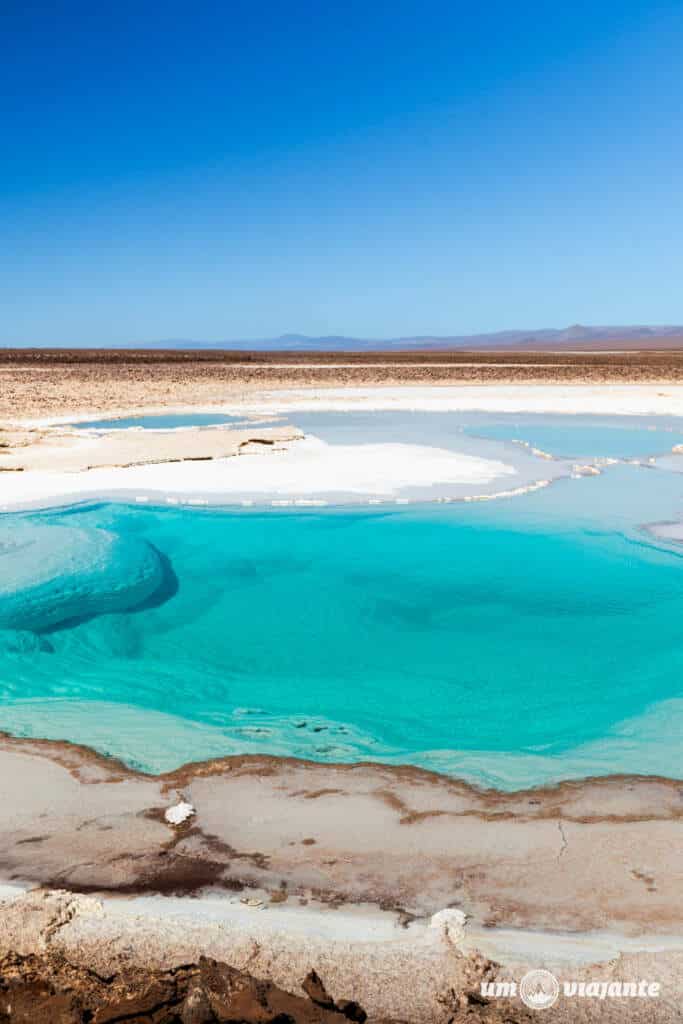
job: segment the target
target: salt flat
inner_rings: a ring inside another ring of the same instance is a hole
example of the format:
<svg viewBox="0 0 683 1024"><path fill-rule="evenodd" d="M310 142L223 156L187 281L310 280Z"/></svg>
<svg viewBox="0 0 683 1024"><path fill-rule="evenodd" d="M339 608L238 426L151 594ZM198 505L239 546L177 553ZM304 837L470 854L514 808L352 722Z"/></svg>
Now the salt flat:
<svg viewBox="0 0 683 1024"><path fill-rule="evenodd" d="M72 499L84 493L105 495L120 492L154 492L171 495L193 493L209 498L222 498L297 497L328 493L398 495L402 488L426 486L442 483L482 485L499 478L515 477L514 468L502 462L431 447L405 444L328 445L314 437L286 444L282 442L277 451L235 452L239 457L205 460L199 455L186 461L91 469L78 472L32 469L3 476L1 501L4 508L48 500ZM138 435L141 462L152 456L144 455L146 440ZM97 442L89 441L90 458L97 458Z"/></svg>
<svg viewBox="0 0 683 1024"><path fill-rule="evenodd" d="M324 493L396 495L406 486L429 487L440 483L484 485L500 477L505 491L515 483L504 484L504 477L514 478L514 467L499 459L483 459L437 448L402 444L385 445L327 446L311 438L296 442L296 428L266 426L243 430L120 431L99 436L77 436L78 431L56 430L64 418L23 421L19 426L33 428L33 433L23 434L20 446L8 433L9 443L0 465L8 469L24 466L24 472L2 474L1 508L56 499L70 500L84 492L90 495L141 491L173 494L198 493L208 497L301 497ZM470 386L285 389L256 395L248 392L232 397L229 404L200 405L202 411L239 412L252 416L286 416L295 423L296 412L361 410L529 412L533 413L627 415L683 415L683 385L546 385L495 384ZM251 439L262 437L275 448L260 460L225 457L255 452ZM189 412L193 406L167 406L178 412ZM145 411L158 412L164 407L154 406Z"/></svg>
<svg viewBox="0 0 683 1024"><path fill-rule="evenodd" d="M263 413L282 408L290 413L294 410L337 409L454 411L471 410L502 412L520 412L625 415L683 415L683 384L602 384L598 385L574 384L490 384L478 385L406 386L289 389L270 392L265 399L246 401L244 407L253 412Z"/></svg>

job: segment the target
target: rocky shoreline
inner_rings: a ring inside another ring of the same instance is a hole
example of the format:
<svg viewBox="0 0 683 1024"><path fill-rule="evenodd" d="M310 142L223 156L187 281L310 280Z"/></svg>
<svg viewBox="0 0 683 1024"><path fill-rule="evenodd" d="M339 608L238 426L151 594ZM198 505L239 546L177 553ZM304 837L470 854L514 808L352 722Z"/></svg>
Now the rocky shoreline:
<svg viewBox="0 0 683 1024"><path fill-rule="evenodd" d="M23 956L9 954L0 963L0 1023L33 1024L38 1020L48 1024L112 1024L123 1021L133 1024L237 1024L281 1024L284 1020L301 1024L344 1024L349 1021L364 1024L368 1014L353 1000L334 1000L328 994L321 979L311 970L302 983L303 996L288 992L273 984L208 958L200 957L198 962L166 970L123 969L105 977L71 963L61 955Z"/></svg>
<svg viewBox="0 0 683 1024"><path fill-rule="evenodd" d="M676 854L683 836L683 789L679 781L652 777L612 776L514 792L488 790L417 768L372 763L341 765L257 755L234 756L188 765L168 774L147 775L86 748L62 742L0 736L0 796L3 812L0 828L0 876L5 880L86 892L135 895L149 893L192 894L210 887L225 892L252 891L269 902L273 896L337 905L366 904L399 910L410 918L426 917L454 904L488 927L550 928L577 931L610 928L632 934L676 934L681 925L680 876ZM175 826L165 819L165 810L182 800L193 808L193 815Z"/></svg>
<svg viewBox="0 0 683 1024"><path fill-rule="evenodd" d="M588 963L556 960L552 952L552 935L543 958L522 955L495 960L464 942L458 916L440 915L429 927L400 940L386 941L325 939L312 927L304 940L294 932L255 934L248 929L233 938L226 923L195 910L196 918L124 913L115 903L58 891L35 890L0 900L0 1023L5 1024L116 1024L342 1024L346 1021L375 1024L456 1024L460 1021L524 1024L539 1018L519 998L516 981L540 963L551 968L565 995L542 1016L553 1024L584 1022L643 1024L679 1021L683 950L631 953ZM599 998L612 985L619 992L626 979L643 989L655 979L657 999ZM592 995L578 1002L565 994L579 984Z"/></svg>

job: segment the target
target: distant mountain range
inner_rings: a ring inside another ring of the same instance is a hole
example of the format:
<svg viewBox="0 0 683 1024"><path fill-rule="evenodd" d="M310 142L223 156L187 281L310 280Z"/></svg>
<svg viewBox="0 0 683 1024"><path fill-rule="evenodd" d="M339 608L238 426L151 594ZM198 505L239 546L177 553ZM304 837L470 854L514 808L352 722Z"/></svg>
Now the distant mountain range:
<svg viewBox="0 0 683 1024"><path fill-rule="evenodd" d="M683 326L586 326L577 324L566 328L549 328L526 330L512 330L471 335L437 336L428 335L380 339L357 338L338 335L314 336L293 333L283 334L276 338L255 340L247 339L212 343L192 340L164 341L139 347L167 348L236 349L274 351L395 351L421 349L556 349L579 348L604 349L613 347L635 349L646 347L683 347Z"/></svg>
<svg viewBox="0 0 683 1024"><path fill-rule="evenodd" d="M167 350L203 350L322 351L330 352L365 351L437 350L441 349L486 350L516 349L529 350L590 350L660 348L683 348L683 326L587 326L576 324L566 328L549 328L505 331L470 335L436 336L429 335L379 339L356 338L336 335L315 337L292 333L269 339L247 339L210 342L183 339L163 340L155 342L100 346L93 345L72 347L98 347Z"/></svg>

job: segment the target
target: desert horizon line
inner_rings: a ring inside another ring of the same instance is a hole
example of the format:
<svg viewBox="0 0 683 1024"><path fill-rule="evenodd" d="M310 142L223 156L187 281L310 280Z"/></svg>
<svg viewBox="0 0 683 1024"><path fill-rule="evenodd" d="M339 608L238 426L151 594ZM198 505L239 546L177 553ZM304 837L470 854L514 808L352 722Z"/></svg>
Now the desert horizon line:
<svg viewBox="0 0 683 1024"><path fill-rule="evenodd" d="M0 342L0 349L9 350L53 349L200 349L262 351L347 351L362 350L373 351L409 349L476 348L499 348L508 349L576 345L599 346L609 342L636 347L680 347L683 343L683 324L588 325L576 323L566 327L514 328L472 333L448 334L429 333L377 336L337 333L313 334L286 332L269 337L229 338L214 341L194 338L167 338L100 343L94 342L38 342L24 343Z"/></svg>

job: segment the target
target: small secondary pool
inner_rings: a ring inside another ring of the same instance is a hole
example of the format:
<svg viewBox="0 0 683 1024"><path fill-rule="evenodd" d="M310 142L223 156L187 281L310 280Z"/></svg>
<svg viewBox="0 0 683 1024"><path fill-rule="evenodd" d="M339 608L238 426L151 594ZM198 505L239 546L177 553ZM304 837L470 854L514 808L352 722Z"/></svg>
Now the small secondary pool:
<svg viewBox="0 0 683 1024"><path fill-rule="evenodd" d="M166 414L144 415L119 418L94 420L77 422L70 425L78 429L105 430L136 428L166 430L186 427L204 427L244 421L244 416L212 413L189 412L181 414Z"/></svg>
<svg viewBox="0 0 683 1024"><path fill-rule="evenodd" d="M494 413L472 411L448 412L401 411L304 412L291 414L291 419L297 426L331 444L378 443L393 441L429 445L484 454L483 449L468 449L466 438L506 443L515 442L539 449L559 459L589 459L596 458L632 459L668 454L674 446L683 444L683 418L676 417L587 416L583 415Z"/></svg>

